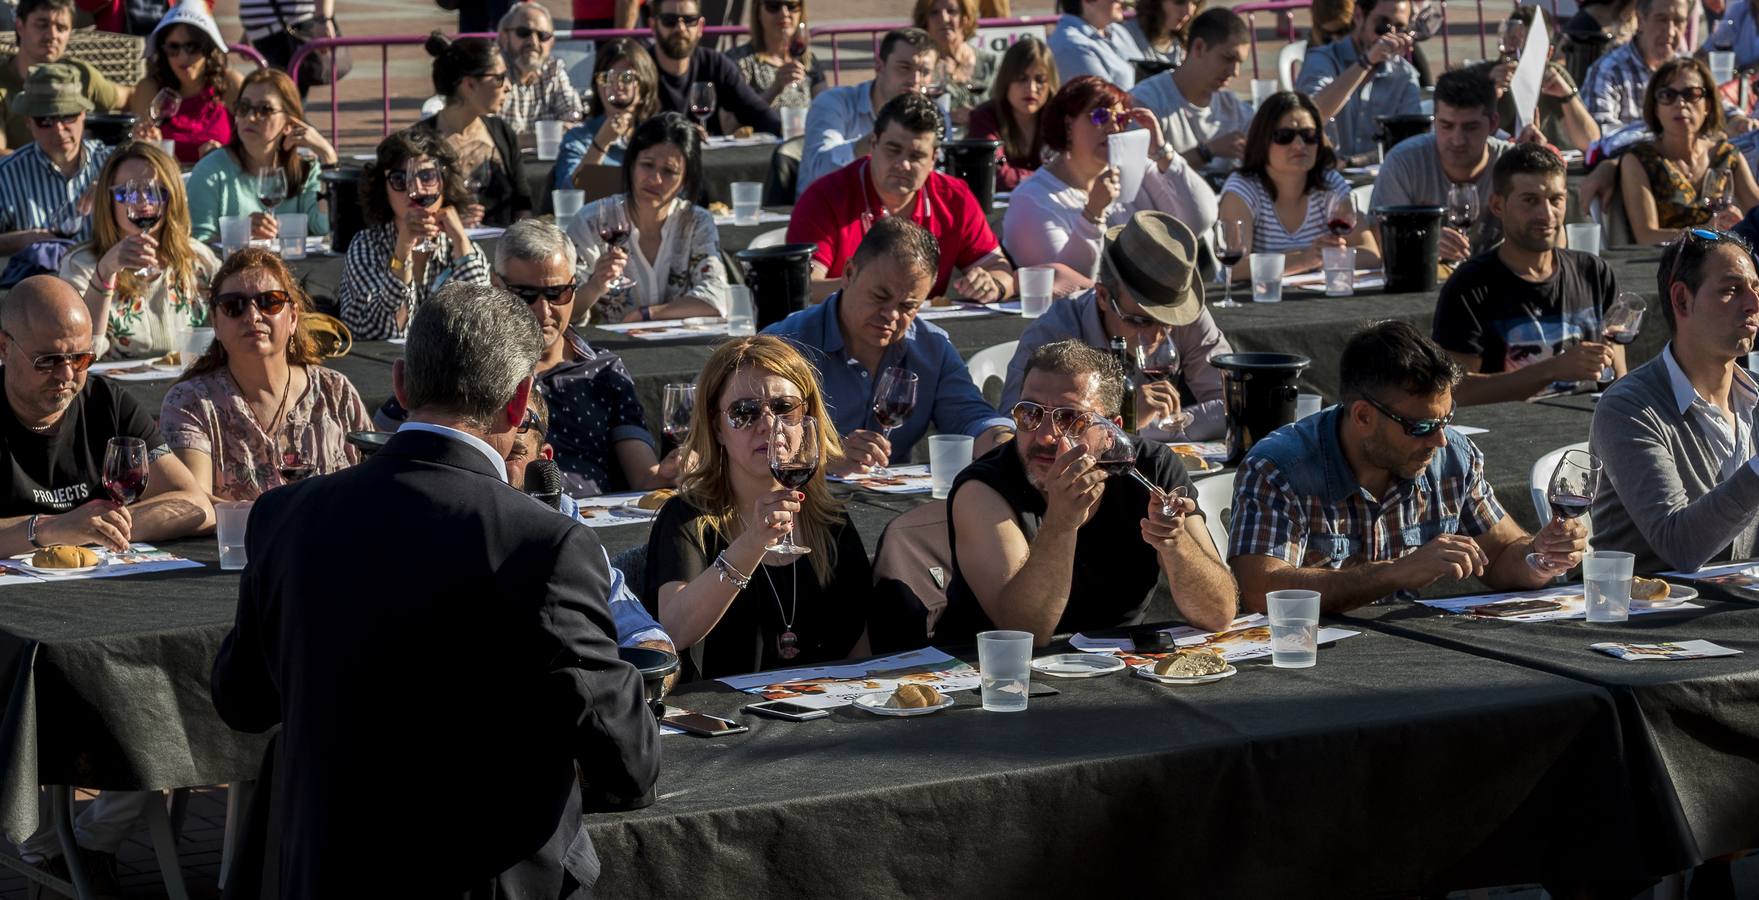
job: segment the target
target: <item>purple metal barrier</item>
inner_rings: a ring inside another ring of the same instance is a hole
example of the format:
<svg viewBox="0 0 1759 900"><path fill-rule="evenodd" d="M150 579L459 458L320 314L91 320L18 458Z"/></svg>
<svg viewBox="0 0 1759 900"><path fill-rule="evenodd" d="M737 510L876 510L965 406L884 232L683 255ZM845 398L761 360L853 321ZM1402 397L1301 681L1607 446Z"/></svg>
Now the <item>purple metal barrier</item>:
<svg viewBox="0 0 1759 900"><path fill-rule="evenodd" d="M228 53L243 56L252 60L261 68L268 68L268 62L254 47L246 44L229 44Z"/></svg>

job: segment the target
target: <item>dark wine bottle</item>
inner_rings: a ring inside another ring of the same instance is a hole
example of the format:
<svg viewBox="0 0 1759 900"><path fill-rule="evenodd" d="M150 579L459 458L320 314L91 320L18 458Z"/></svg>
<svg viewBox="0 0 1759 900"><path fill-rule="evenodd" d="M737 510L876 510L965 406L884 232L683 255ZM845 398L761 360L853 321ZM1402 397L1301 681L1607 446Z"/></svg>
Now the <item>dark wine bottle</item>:
<svg viewBox="0 0 1759 900"><path fill-rule="evenodd" d="M1133 434L1137 432L1135 400L1136 377L1134 363L1129 352L1125 338L1121 336L1112 336L1110 343L1110 349L1121 365L1124 376L1124 387L1121 414L1123 428L1126 433Z"/></svg>

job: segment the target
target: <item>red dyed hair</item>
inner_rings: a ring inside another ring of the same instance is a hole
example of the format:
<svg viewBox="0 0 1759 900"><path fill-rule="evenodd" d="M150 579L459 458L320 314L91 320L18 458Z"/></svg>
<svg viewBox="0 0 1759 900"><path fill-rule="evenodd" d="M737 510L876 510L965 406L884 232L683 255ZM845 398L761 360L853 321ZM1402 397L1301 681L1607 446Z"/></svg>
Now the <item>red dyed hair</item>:
<svg viewBox="0 0 1759 900"><path fill-rule="evenodd" d="M1118 106L1128 110L1132 105L1129 94L1115 85L1094 75L1083 75L1065 82L1040 112L1039 133L1045 146L1056 152L1064 152L1068 149L1070 119L1089 111L1102 103L1109 107Z"/></svg>

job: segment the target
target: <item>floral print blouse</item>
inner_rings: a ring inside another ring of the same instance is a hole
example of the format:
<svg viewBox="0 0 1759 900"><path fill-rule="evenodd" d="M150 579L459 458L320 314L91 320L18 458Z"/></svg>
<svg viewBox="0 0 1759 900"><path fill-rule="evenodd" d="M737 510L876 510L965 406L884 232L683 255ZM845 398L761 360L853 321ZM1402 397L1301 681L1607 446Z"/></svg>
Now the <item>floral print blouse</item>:
<svg viewBox="0 0 1759 900"><path fill-rule="evenodd" d="M719 246L718 233L711 213L678 198L663 224L660 248L651 264L640 251L640 231L633 226L623 245L631 254L623 273L635 282L633 288L609 292L588 310L575 309L575 324L585 324L589 315L592 322L619 322L632 309L688 298L704 300L724 316L728 308L730 289ZM595 227L599 207L607 200L599 200L585 206L575 217L567 232L578 248L577 277L584 285L606 248Z"/></svg>
<svg viewBox="0 0 1759 900"><path fill-rule="evenodd" d="M1699 188L1674 163L1664 158L1652 141L1643 141L1632 146L1629 151L1642 165L1655 203L1658 227L1665 230L1701 226L1711 222L1712 213L1699 205ZM1707 171L1719 169L1732 173L1738 151L1729 141L1721 141L1710 151Z"/></svg>
<svg viewBox="0 0 1759 900"><path fill-rule="evenodd" d="M164 398L159 426L172 450L187 449L208 453L213 461L213 496L230 501L253 500L264 492L285 483L279 471L285 454L296 451L301 461L315 465L315 475L334 472L360 462L359 451L345 440L349 431L372 431L371 416L351 382L341 372L318 366L307 366L308 386L285 413L285 424L275 436L266 433L240 392L232 374L224 368L175 384Z"/></svg>
<svg viewBox="0 0 1759 900"><path fill-rule="evenodd" d="M154 280L143 285L128 271L120 272L104 334L96 342L96 351L104 359L136 359L157 357L183 348L191 328L207 326L207 303L202 293L221 263L205 244L190 242L195 261L194 271L179 279L162 269ZM63 258L58 275L83 296L94 278L98 257L92 244L85 244Z"/></svg>
<svg viewBox="0 0 1759 900"><path fill-rule="evenodd" d="M768 91L775 80L780 67L770 64L757 55L755 45L748 42L739 45L726 53L726 57L734 62L740 73L760 95ZM808 73L805 78L790 85L781 92L771 104L772 108L808 108L811 104L813 89L826 83L826 76L815 55L809 52L803 61Z"/></svg>

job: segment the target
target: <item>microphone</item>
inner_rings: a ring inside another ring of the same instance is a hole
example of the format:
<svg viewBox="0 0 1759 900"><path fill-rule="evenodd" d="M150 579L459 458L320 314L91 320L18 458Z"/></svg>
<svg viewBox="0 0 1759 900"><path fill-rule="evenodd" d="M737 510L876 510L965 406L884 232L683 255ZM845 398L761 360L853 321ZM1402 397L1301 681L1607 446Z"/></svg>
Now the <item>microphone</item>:
<svg viewBox="0 0 1759 900"><path fill-rule="evenodd" d="M555 461L547 459L536 459L526 466L524 491L553 509L560 510L563 487L563 479L559 468Z"/></svg>

